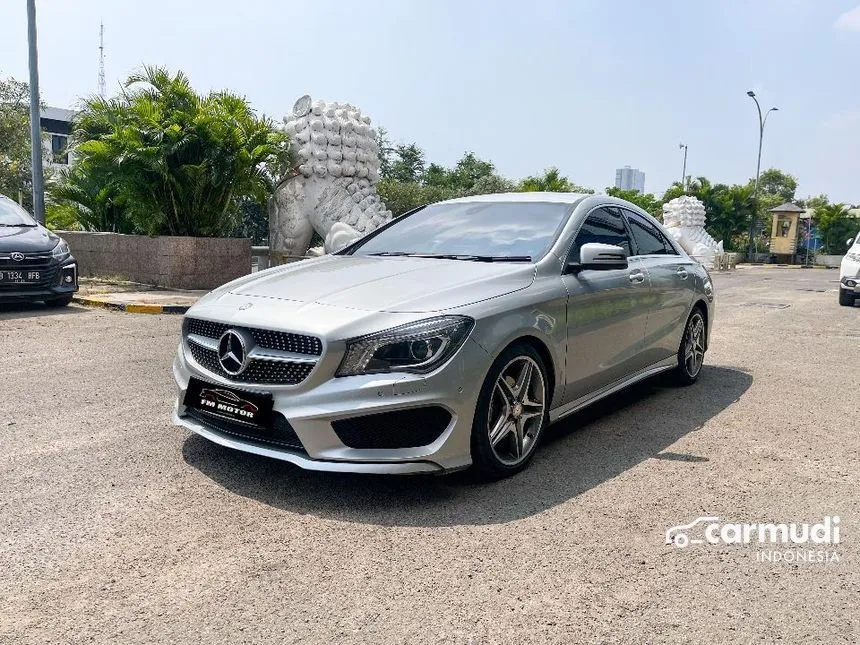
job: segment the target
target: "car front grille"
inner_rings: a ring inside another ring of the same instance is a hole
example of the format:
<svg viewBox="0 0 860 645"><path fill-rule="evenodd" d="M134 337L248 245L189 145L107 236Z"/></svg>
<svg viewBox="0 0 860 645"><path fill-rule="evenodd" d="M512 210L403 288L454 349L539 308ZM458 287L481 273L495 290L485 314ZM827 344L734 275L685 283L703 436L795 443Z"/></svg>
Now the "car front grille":
<svg viewBox="0 0 860 645"><path fill-rule="evenodd" d="M343 444L351 448L362 449L392 449L418 447L427 445L438 439L450 423L452 416L446 409L438 406L427 406L336 420L332 422L332 428Z"/></svg>
<svg viewBox="0 0 860 645"><path fill-rule="evenodd" d="M9 254L0 254L0 271L40 271L40 277L38 281L21 283L11 282L0 283L0 291L19 291L29 289L45 289L56 285L58 277L59 265L55 263L50 253L40 253L36 254L26 254L22 261L13 260Z"/></svg>
<svg viewBox="0 0 860 645"><path fill-rule="evenodd" d="M227 329L245 330L252 335L257 345L262 348L318 356L322 355L322 342L316 337L271 330L251 328L237 327L222 323L192 318L186 318L184 322L185 334L193 334L214 339L219 339Z"/></svg>
<svg viewBox="0 0 860 645"><path fill-rule="evenodd" d="M187 415L206 427L220 433L257 443L270 444L307 454L303 445L291 425L283 415L277 412L273 413L273 420L267 427L245 424L228 420L199 410L187 409Z"/></svg>
<svg viewBox="0 0 860 645"><path fill-rule="evenodd" d="M186 318L183 325L186 345L193 360L207 371L233 382L267 385L296 385L304 381L315 367L316 361L311 359L322 355L322 343L317 337L270 330L232 326L222 323L192 318ZM216 347L219 339L229 329L243 331L252 336L255 343L255 348L248 348L248 352L258 348L271 351L267 358L250 358L247 366L239 375L228 374L221 365ZM307 356L305 360L298 360L298 357L278 356L276 352L285 352Z"/></svg>

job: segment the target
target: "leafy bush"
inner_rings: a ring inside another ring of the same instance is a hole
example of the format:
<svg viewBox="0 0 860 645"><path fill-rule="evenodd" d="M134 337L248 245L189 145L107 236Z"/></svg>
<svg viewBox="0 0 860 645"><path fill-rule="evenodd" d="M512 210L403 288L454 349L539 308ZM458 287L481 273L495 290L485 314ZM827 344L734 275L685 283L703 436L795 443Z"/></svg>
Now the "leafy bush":
<svg viewBox="0 0 860 645"><path fill-rule="evenodd" d="M273 179L281 175L289 163L287 138L268 119L256 117L245 99L222 90L204 96L194 93L187 78L180 72L172 76L163 68L144 67L143 72L129 77L120 96L112 99L88 98L74 123L73 140L79 160L51 196L76 208L81 225L86 229L168 235L219 236L231 234L240 223L239 204L246 197L264 203L273 188Z"/></svg>

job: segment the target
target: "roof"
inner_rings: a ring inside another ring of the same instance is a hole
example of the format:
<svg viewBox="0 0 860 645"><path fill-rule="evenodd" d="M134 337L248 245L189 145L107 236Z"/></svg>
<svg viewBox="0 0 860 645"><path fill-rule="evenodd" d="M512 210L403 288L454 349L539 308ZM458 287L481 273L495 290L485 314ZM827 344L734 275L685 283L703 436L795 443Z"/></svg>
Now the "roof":
<svg viewBox="0 0 860 645"><path fill-rule="evenodd" d="M795 204L790 202L787 202L779 206L769 209L768 213L769 212L793 212L800 213L804 212L804 209Z"/></svg>
<svg viewBox="0 0 860 645"><path fill-rule="evenodd" d="M60 121L71 122L76 114L77 113L73 110L48 106L40 110L40 119L48 119Z"/></svg>
<svg viewBox="0 0 860 645"><path fill-rule="evenodd" d="M574 204L591 195L579 193L547 192L512 192L508 193L499 193L478 195L456 198L441 203L495 202L544 203L557 203Z"/></svg>

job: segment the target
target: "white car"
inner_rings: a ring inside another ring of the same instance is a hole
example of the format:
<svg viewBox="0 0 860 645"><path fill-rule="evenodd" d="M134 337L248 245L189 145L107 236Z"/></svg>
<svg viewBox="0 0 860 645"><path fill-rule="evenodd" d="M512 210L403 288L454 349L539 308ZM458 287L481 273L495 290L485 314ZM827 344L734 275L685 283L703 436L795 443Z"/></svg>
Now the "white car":
<svg viewBox="0 0 860 645"><path fill-rule="evenodd" d="M848 241L849 248L847 254L843 257L840 268L839 304L845 306L853 306L856 300L860 299L860 233L854 239Z"/></svg>

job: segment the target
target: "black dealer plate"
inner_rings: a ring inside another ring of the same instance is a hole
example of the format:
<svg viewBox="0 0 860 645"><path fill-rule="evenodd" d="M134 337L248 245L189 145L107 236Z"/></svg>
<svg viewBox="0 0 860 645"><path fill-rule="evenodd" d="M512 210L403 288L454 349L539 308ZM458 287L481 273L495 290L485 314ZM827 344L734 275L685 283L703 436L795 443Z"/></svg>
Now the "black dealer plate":
<svg viewBox="0 0 860 645"><path fill-rule="evenodd" d="M40 271L24 270L0 270L0 283L36 283L40 281L41 277Z"/></svg>
<svg viewBox="0 0 860 645"><path fill-rule="evenodd" d="M187 388L183 404L187 407L218 416L228 420L264 427L268 426L273 406L273 395L246 391L198 380L192 377Z"/></svg>

